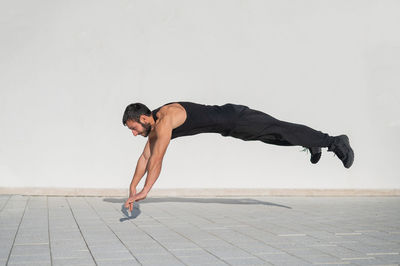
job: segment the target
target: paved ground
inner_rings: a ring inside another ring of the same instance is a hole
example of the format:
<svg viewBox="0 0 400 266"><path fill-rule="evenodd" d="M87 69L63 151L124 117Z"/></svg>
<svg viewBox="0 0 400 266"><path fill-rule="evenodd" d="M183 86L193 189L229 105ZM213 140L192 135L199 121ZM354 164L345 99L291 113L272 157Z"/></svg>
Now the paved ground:
<svg viewBox="0 0 400 266"><path fill-rule="evenodd" d="M364 265L400 265L400 197L359 197L337 198L315 197L209 198L149 198L137 204L132 215L121 209L123 202L122 198L18 196L0 195L0 265L183 265L333 265L337 264Z"/></svg>

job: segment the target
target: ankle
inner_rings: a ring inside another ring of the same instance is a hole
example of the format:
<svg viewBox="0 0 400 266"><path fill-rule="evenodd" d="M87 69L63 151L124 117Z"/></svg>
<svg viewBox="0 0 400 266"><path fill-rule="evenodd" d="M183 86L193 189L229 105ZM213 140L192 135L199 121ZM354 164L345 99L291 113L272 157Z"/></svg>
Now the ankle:
<svg viewBox="0 0 400 266"><path fill-rule="evenodd" d="M328 151L332 151L334 149L334 145L335 143L336 137L330 136L328 138L328 144L327 148L328 146Z"/></svg>

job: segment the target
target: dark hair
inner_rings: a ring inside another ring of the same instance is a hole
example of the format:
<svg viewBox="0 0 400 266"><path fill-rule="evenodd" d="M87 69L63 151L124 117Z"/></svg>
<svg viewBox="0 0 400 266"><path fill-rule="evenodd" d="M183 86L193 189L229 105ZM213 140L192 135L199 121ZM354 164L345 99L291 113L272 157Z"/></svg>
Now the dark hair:
<svg viewBox="0 0 400 266"><path fill-rule="evenodd" d="M125 127L128 120L132 120L136 122L140 122L140 116L143 115L150 116L151 114L151 112L149 108L145 105L141 103L132 103L126 107L125 112L124 111L122 122Z"/></svg>

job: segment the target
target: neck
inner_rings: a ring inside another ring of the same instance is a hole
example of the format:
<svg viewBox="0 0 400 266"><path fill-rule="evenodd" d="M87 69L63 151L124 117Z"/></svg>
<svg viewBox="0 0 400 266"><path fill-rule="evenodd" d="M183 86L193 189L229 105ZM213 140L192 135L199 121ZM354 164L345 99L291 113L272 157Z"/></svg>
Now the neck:
<svg viewBox="0 0 400 266"><path fill-rule="evenodd" d="M149 123L150 123L152 129L152 131L155 125L155 121L153 117L151 115L150 119Z"/></svg>

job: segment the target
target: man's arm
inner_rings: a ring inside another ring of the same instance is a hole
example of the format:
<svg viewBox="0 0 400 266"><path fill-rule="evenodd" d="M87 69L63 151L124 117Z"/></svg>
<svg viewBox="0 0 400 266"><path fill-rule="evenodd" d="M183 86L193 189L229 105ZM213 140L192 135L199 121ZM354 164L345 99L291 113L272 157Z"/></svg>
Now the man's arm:
<svg viewBox="0 0 400 266"><path fill-rule="evenodd" d="M133 197L136 193L136 187L145 174L147 170L147 164L150 157L150 145L148 140L142 154L139 158L137 164L134 175L131 182L130 187L130 192L129 197Z"/></svg>
<svg viewBox="0 0 400 266"><path fill-rule="evenodd" d="M146 168L147 172L146 182L142 191L131 197L126 201L125 206L132 211L133 202L141 200L145 198L157 179L161 171L162 161L171 138L172 132L172 125L169 117L159 118L159 122L155 130L156 136L154 143L149 144L149 151L150 156L148 160ZM139 181L137 183L133 181L133 185L137 184Z"/></svg>
<svg viewBox="0 0 400 266"><path fill-rule="evenodd" d="M145 197L156 181L160 174L162 165L162 161L170 141L172 133L172 128L170 119L167 117L162 118L164 119L160 119L159 123L156 129L156 139L154 145L151 149L151 154L147 164L147 175L145 184L142 191Z"/></svg>

